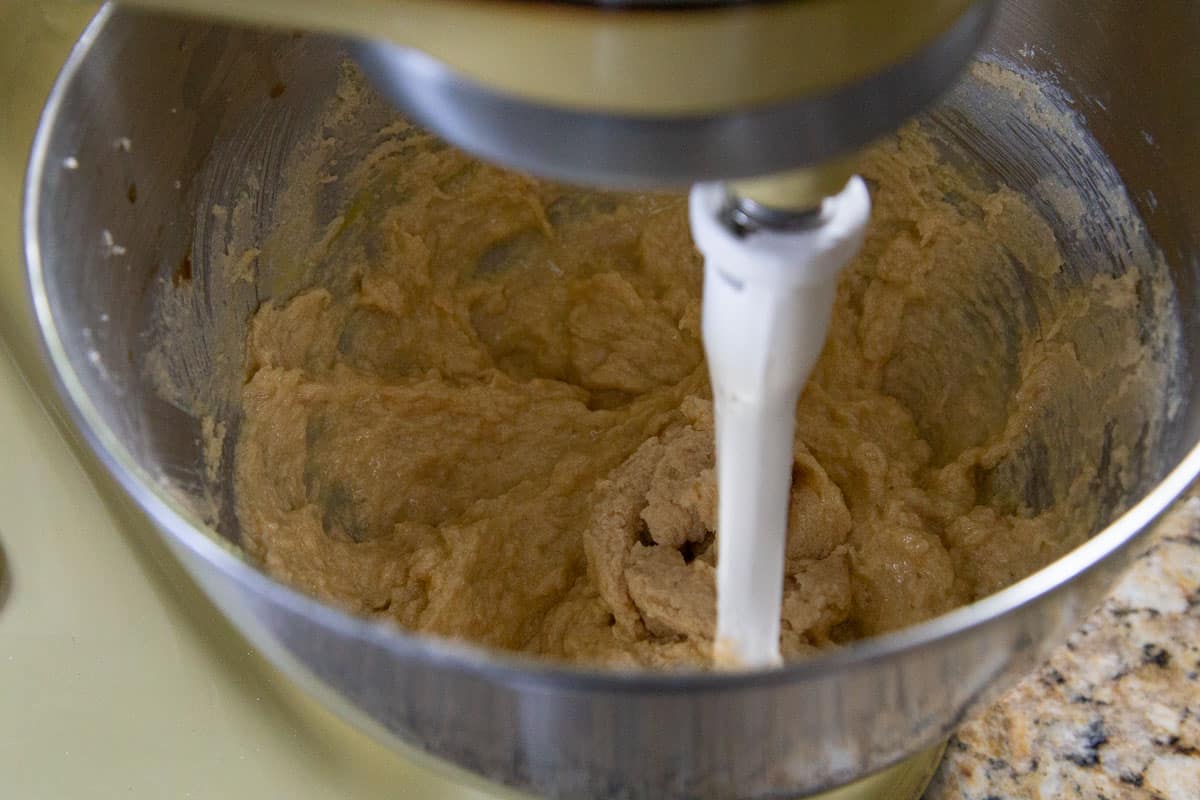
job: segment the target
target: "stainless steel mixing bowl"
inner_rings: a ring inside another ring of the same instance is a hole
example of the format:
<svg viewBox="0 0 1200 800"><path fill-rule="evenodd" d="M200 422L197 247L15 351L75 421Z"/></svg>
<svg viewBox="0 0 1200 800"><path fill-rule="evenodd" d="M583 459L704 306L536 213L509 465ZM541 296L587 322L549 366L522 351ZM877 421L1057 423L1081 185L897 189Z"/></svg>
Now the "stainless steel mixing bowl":
<svg viewBox="0 0 1200 800"><path fill-rule="evenodd" d="M1199 5L1120 0L1098 4L1029 1L1004 4L985 54L1039 73L1058 88L1114 165L1170 267L1179 313L1180 357L1173 422L1136 457L1144 474L1135 496L1112 497L1112 508L1126 508L1082 547L1006 590L928 623L772 671L730 674L616 673L546 665L416 635L362 620L308 598L268 578L239 553L227 472L206 476L200 421L166 400L147 375L146 360L156 344L156 298L175 281L194 281L203 314L241 324L270 291L259 281L231 291L216 272L223 228L212 222L211 205L233 207L249 184L254 234L266 240L287 210L276 208L280 166L336 86L345 44L333 39L242 31L105 9L80 41L50 98L33 151L27 183L25 233L31 292L51 369L79 430L210 596L261 651L339 712L370 730L503 784L554 797L790 797L845 783L940 742L968 711L1028 668L1079 621L1125 564L1137 539L1200 471L1200 405L1195 404L1200 327L1196 280L1200 267L1200 161L1192 151L1200 132ZM977 85L958 88L931 116L968 157L1038 202L1047 175L1068 182L1099 204L1118 179L1105 163ZM1102 206L1081 230L1059 230L1081 270L1111 268L1144 232L1104 218ZM211 329L196 328L198 347L216 358L221 342ZM389 112L357 123L375 131ZM199 385L213 363L195 362Z"/></svg>

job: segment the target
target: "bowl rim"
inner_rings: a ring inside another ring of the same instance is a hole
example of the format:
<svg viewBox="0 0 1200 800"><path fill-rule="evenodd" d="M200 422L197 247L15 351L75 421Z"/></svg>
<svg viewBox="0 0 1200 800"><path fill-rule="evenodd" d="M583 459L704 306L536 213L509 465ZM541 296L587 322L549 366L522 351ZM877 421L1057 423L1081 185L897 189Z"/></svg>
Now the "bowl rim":
<svg viewBox="0 0 1200 800"><path fill-rule="evenodd" d="M244 553L172 496L137 461L104 420L78 376L61 337L45 283L47 272L38 237L40 192L46 174L52 131L70 83L115 11L110 2L99 10L73 47L59 73L41 113L25 174L21 225L27 295L34 311L42 360L67 411L67 424L84 440L105 469L162 534L266 602L313 621L344 638L364 641L398 658L420 660L506 684L530 684L563 690L618 692L721 692L827 678L965 635L1048 596L1128 546L1189 487L1200 471L1200 443L1195 444L1141 499L1087 541L1036 572L991 595L921 623L778 667L736 671L617 669L558 662L405 630L390 622L368 620L302 593L253 566Z"/></svg>

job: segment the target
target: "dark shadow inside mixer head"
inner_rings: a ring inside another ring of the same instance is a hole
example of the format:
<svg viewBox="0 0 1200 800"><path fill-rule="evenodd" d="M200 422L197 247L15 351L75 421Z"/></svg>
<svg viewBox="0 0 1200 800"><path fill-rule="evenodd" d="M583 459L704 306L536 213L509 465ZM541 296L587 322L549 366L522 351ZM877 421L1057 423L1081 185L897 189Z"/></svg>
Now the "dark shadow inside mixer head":
<svg viewBox="0 0 1200 800"><path fill-rule="evenodd" d="M51 175L41 201L58 214L44 234L47 264L63 260L53 240L94 242L83 282L53 284L53 306L70 316L67 347L104 418L148 475L235 543L239 540L232 490L233 447L238 433L238 392L244 373L244 339L249 316L267 299L285 299L313 281L338 282L319 259L296 257L360 245L328 233L328 224L340 217L343 231L365 224L389 204L387 171L411 155L401 140L380 151L397 114L354 77L341 44L322 38L243 33L117 11L105 25L118 46L89 56L67 98L90 111L50 142ZM1012 359L1020 333L1037 329L1061 291L1096 275L1140 271L1136 330L1148 354L1162 363L1164 379L1154 419L1114 419L1095 441L1079 442L1076 417L1119 376L1098 362L1061 404L1049 404L1026 448L999 461L977 479L986 494L1011 508L1036 512L1060 498L1082 469L1095 471L1090 527L1099 528L1164 474L1196 436L1185 430L1185 361L1172 289L1187 266L1172 252L1173 279L1098 142L1077 125L1070 96L1050 86L1037 102L1014 102L1013 88L973 73L923 119L922 125L950 161L975 174L982 185L1006 185L1028 198L1053 228L1066 263L1054 278L1045 282L1013 253L1008 273L981 276L973 292L951 298L955 328L941 338L960 350L902 352L888 368L887 388L912 408L935 407L930 394L944 389L946 374L973 392L972 359ZM948 413L917 420L935 447L960 447L979 421ZM1080 323L1077 340L1099 348L1086 357L1102 358L1109 321L1101 311ZM78 196L58 164L72 154L95 190ZM980 402L1011 398L1009 385L977 387ZM356 187L348 177L370 167L378 179ZM328 113L332 99L353 92L345 113ZM124 93L111 98L95 87L99 75ZM1037 103L1049 103L1043 117L1029 116ZM1138 205L1155 190L1137 186ZM288 181L301 167L307 183ZM998 419L1002 408L981 414Z"/></svg>

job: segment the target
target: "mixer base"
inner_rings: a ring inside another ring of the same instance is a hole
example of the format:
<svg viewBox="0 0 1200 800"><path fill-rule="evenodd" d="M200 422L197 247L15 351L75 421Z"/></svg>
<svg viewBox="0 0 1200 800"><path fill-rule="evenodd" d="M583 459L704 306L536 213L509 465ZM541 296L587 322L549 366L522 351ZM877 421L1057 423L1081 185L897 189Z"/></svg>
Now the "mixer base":
<svg viewBox="0 0 1200 800"><path fill-rule="evenodd" d="M945 752L946 742L944 741L880 772L847 785L816 795L809 795L806 800L918 800L930 783Z"/></svg>

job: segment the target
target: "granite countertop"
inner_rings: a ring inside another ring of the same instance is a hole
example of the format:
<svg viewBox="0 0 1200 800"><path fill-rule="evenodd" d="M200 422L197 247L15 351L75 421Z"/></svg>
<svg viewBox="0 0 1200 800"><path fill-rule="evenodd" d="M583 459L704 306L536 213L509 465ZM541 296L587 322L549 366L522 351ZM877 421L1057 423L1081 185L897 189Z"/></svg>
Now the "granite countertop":
<svg viewBox="0 0 1200 800"><path fill-rule="evenodd" d="M946 757L925 796L926 800L1142 800L1200 800L1200 499L1192 496L1165 519L1119 584L1086 623L1036 671L991 705L968 720L949 743Z"/></svg>

